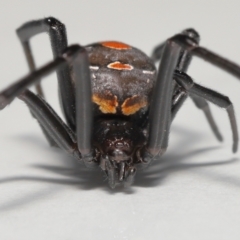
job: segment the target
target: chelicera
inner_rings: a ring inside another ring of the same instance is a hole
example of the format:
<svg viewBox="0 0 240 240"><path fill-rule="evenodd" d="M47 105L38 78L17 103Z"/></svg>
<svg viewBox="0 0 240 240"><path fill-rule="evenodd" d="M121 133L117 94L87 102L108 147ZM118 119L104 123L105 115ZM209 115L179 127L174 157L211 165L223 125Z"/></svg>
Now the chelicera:
<svg viewBox="0 0 240 240"><path fill-rule="evenodd" d="M216 137L221 141L222 138L210 111L207 100L227 110L233 134L233 152L237 152L238 140L238 131L233 106L228 97L209 89L194 83L192 79L186 72L193 55L198 56L240 78L240 67L208 50L199 46L199 35L194 29L188 29L170 38L155 48L152 57L149 57L141 51L127 44L115 41L105 41L85 46L73 45L68 47L65 26L54 18L50 17L40 20L28 22L16 30L21 41L30 71L28 75L10 86L0 93L0 104L1 110L16 97L20 99L26 103L33 117L36 118L42 130L50 145L61 148L78 160L83 161L88 168L98 167L105 172L110 187L114 188L117 184L132 185L137 169L143 169L149 166L154 159L158 158L167 150L170 125L176 114L188 96L192 99L198 108L202 109ZM29 42L32 37L46 31L50 37L54 60L42 67L36 70L34 60ZM44 99L43 92L40 83L41 78L56 70L57 72L60 101L66 123L60 118ZM35 83L37 94L32 92L27 88ZM158 71L154 63L161 59Z"/></svg>

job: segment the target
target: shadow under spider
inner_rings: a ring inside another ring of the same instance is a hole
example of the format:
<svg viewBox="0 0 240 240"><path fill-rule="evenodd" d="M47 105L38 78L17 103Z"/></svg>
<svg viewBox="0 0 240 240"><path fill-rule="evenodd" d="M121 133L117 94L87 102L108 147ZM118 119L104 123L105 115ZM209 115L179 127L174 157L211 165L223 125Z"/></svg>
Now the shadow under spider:
<svg viewBox="0 0 240 240"><path fill-rule="evenodd" d="M208 147L181 154L184 148L189 149L189 143L196 143L207 137L203 134L200 134L195 132L191 132L187 129L176 127L173 128L174 135L184 136L174 149L152 164L148 169L138 172L135 181L132 186L128 188L118 187L112 190L108 186L105 175L98 169L87 169L83 164L79 164L76 160L64 154L63 155L61 150L57 149L53 150L56 151L61 152L58 157L64 166L52 166L40 164L34 165L32 167L52 172L59 175L59 178L53 177L53 178L29 176L18 176L0 179L0 184L8 183L18 181L33 181L50 183L62 186L66 185L80 189L88 190L95 189L101 189L110 194L123 193L128 194L132 194L136 192L136 188L133 186L142 187L152 187L157 186L163 182L171 173L191 168L207 167L226 164L230 164L239 159L238 158L234 158L227 160L206 162L204 163L184 163L184 161L198 154L202 154L220 147ZM15 209L23 205L37 201L42 198L55 193L60 188L52 189L31 193L19 199L13 199L9 202L4 203L0 205L0 211L7 211ZM232 178L230 182L240 188L240 180ZM29 138L25 136L23 140L33 142L32 136ZM217 180L225 181L225 176L220 176ZM20 138L21 142L23 137ZM43 144L39 145L43 147Z"/></svg>
<svg viewBox="0 0 240 240"><path fill-rule="evenodd" d="M109 188L104 173L98 169L87 169L83 164L79 164L76 160L64 154L59 155L60 161L64 163L64 167L37 164L32 167L59 174L61 178L52 178L28 176L19 176L2 179L0 180L0 184L18 181L33 181L46 182L63 185L68 185L87 190L98 188L101 188L112 195L117 192L134 193L134 186L143 187L153 187L159 185L169 175L173 172L190 168L207 167L232 163L239 158L233 158L229 160L213 161L206 163L184 163L182 162L195 155L202 154L220 147L209 147L196 150L181 155L182 150L189 146L189 142L193 143L199 141L205 136L195 132L191 132L188 130L177 127L173 127L173 132L182 136L184 135L183 139L178 144L175 148L175 151L166 154L161 159L157 160L147 169L142 171L138 171L134 184L129 188L117 187L113 190ZM54 151L62 151L58 149ZM177 156L173 153L178 153ZM240 186L240 181L238 185Z"/></svg>

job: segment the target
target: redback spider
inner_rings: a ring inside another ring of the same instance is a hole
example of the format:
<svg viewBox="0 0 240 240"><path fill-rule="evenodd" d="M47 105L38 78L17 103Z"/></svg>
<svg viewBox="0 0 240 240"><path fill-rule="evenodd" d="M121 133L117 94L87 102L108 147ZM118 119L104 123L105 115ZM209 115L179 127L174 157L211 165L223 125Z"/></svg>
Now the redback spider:
<svg viewBox="0 0 240 240"><path fill-rule="evenodd" d="M32 115L38 122L50 145L61 148L78 160L83 161L86 167L99 167L107 175L109 186L112 188L121 183L127 186L132 184L137 170L148 167L152 161L162 155L167 150L170 125L177 112L188 96L193 100L197 107L203 110L216 138L221 141L222 139L211 113L207 101L226 109L229 117L233 135L233 152L237 152L238 142L238 131L233 106L228 97L197 84L186 73L193 54L211 63L240 78L240 66L233 63L198 45L200 39L198 33L192 29L188 29L170 38L155 48L151 58L139 50L124 43L113 41L107 41L91 44L84 47L77 45L68 46L65 26L55 18L50 17L40 20L28 22L17 29L17 34L21 41L30 71L28 75L13 84L0 93L0 108L2 109L16 97L25 102L29 108ZM32 37L46 31L50 37L54 60L42 67L36 70L34 60L29 42ZM58 79L60 103L65 117L66 123L62 121L45 100L40 83L41 78L56 70ZM36 83L37 96L27 88ZM161 59L158 72L155 67L155 62Z"/></svg>

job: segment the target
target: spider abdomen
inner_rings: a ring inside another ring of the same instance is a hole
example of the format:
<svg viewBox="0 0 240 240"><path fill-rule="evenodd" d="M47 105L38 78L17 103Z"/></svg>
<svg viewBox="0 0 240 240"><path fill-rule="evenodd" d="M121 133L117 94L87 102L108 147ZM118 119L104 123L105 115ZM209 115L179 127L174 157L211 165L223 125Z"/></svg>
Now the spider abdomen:
<svg viewBox="0 0 240 240"><path fill-rule="evenodd" d="M90 67L92 86L92 100L98 107L99 113L110 114L131 115L136 113L141 109L146 109L149 104L149 99L156 77L156 69L152 60L145 54L139 50L126 44L119 42L110 41L106 42L102 42L93 44L86 46L89 56Z"/></svg>

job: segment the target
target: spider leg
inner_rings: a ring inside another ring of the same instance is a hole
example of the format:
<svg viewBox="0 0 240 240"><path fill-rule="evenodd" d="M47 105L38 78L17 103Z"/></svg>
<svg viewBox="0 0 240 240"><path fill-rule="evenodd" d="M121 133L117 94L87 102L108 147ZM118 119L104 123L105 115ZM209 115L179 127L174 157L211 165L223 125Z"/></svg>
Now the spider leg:
<svg viewBox="0 0 240 240"><path fill-rule="evenodd" d="M76 80L76 102L77 110L76 114L77 136L77 145L79 150L86 165L90 166L94 165L92 161L93 156L92 149L92 127L93 115L92 117L91 85L89 68L88 57L86 50L78 45L72 45L65 50L63 54L51 62L42 67L23 78L11 85L0 93L0 109L2 109L8 104L16 97L22 93L30 86L39 82L41 77L45 76L52 72L58 68L67 65L72 65L73 69L74 77L75 82Z"/></svg>
<svg viewBox="0 0 240 240"><path fill-rule="evenodd" d="M193 101L197 107L203 111L212 130L214 134L219 141L222 141L222 137L215 122L210 109L207 102L203 99L196 96L190 95L189 96ZM178 60L177 69L182 72L186 72L189 66L192 59L191 51L190 53L187 49L182 49ZM182 35L186 36L192 39L198 44L200 41L200 37L198 33L193 29L184 29L186 30L182 31ZM162 43L159 45L153 50L152 57L153 60L156 61L160 60L165 44L166 43ZM172 113L172 119L174 118L177 112L182 105L184 101L184 97L180 95L183 94L180 89L179 96L174 97L177 99L179 98L179 103L173 106Z"/></svg>
<svg viewBox="0 0 240 240"><path fill-rule="evenodd" d="M117 178L115 169L113 165L107 157L106 159L106 163L105 161L106 167L106 168L108 179L108 183L111 188L114 189L116 185L116 182Z"/></svg>
<svg viewBox="0 0 240 240"><path fill-rule="evenodd" d="M157 79L154 89L153 94L152 101L150 106L149 121L149 135L144 153L140 154L147 155L143 158L147 159L151 161L151 155L153 156L162 155L166 150L168 143L168 139L170 126L172 117L171 114L172 103L173 89L173 85L172 80L174 77L174 72L177 67L187 69L190 61L191 56L188 56L188 53L185 54L185 49L180 46L173 41L167 40L161 54L162 59L160 63ZM195 35L192 34L193 30L189 30L190 35L193 36L194 40L199 38L198 34L194 32ZM188 35L188 32L185 34ZM182 100L185 98L181 98Z"/></svg>
<svg viewBox="0 0 240 240"><path fill-rule="evenodd" d="M132 185L134 181L136 174L136 168L134 167L132 167L128 169L126 180L124 183L124 187L128 187Z"/></svg>
<svg viewBox="0 0 240 240"><path fill-rule="evenodd" d="M48 75L56 69L66 64L66 60L62 57L58 57L53 61L36 70L17 81L12 84L1 92L0 93L0 109L4 108L9 104L24 91L29 87L34 84L40 81L41 80L40 78Z"/></svg>
<svg viewBox="0 0 240 240"><path fill-rule="evenodd" d="M61 22L56 19L52 17L48 17L40 20L32 21L26 23L17 29L17 34L22 44L23 48L28 64L29 68L31 72L35 70L35 63L30 44L30 39L36 35L40 33L47 32L49 35L53 54L54 58L61 55L63 52L63 50L67 48L67 36L65 26ZM59 87L60 95L61 106L63 109L64 114L69 126L74 130L75 122L75 93L74 88L72 84L70 72L70 66L66 65L57 69L57 75ZM36 86L37 88L37 93L41 96L43 96L43 92L39 81Z"/></svg>
<svg viewBox="0 0 240 240"><path fill-rule="evenodd" d="M185 101L188 96L192 99L196 106L197 107L202 110L205 115L210 127L214 134L216 138L220 141L224 140L223 139L221 134L215 122L210 109L209 105L206 100L197 96L189 94L187 92L183 87L179 87L178 83L175 92L173 96L172 107L171 112L172 120L172 122L175 117L178 111L181 107Z"/></svg>
<svg viewBox="0 0 240 240"><path fill-rule="evenodd" d="M195 95L190 95L191 98L197 107L203 111L212 130L215 136L219 141L223 141L223 138L215 122L211 112L210 109L208 102L204 99Z"/></svg>
<svg viewBox="0 0 240 240"><path fill-rule="evenodd" d="M163 154L165 151L168 138L171 121L171 114L172 100L173 86L172 81L174 72L176 67L180 52L181 48L180 46L170 41L165 44L164 50L162 56L162 60L160 64L156 83L154 88L152 100L150 107L149 119L149 136L147 142L146 147L143 153L143 161L150 161L151 157Z"/></svg>
<svg viewBox="0 0 240 240"><path fill-rule="evenodd" d="M37 121L44 135L48 142L51 147L58 147L56 148L60 147L58 145L49 133L40 122L31 110L29 106L27 105L32 115Z"/></svg>
<svg viewBox="0 0 240 240"><path fill-rule="evenodd" d="M168 41L177 43L180 46L191 53L193 55L203 59L208 62L209 62L218 67L222 69L240 79L240 66L216 54L205 48L198 46L198 43L192 39L192 38L182 34L178 34L169 39Z"/></svg>
<svg viewBox="0 0 240 240"><path fill-rule="evenodd" d="M151 56L152 60L155 62L159 61L161 59L163 51L165 44L165 42L158 45L158 46L154 48L152 53Z"/></svg>
<svg viewBox="0 0 240 240"><path fill-rule="evenodd" d="M210 109L209 105L205 99L199 97L194 95L190 95L191 98L194 102L197 107L203 111L213 132L216 138L220 141L224 140L223 139L215 122L211 112ZM189 95L186 90L182 87L178 87L177 92L173 97L172 107L171 112L171 114L172 122L175 117L177 113Z"/></svg>
<svg viewBox="0 0 240 240"><path fill-rule="evenodd" d="M238 145L238 132L236 120L233 106L229 98L217 92L210 89L204 87L193 82L193 81L187 74L178 72L180 73L175 72L175 78L178 83L179 84L183 87L191 94L207 100L220 107L225 108L228 114L230 122L233 135L233 147L232 149L234 153L237 151Z"/></svg>
<svg viewBox="0 0 240 240"><path fill-rule="evenodd" d="M143 169L149 166L153 160L162 155L167 149L169 132L172 118L171 113L172 109L173 87L174 87L173 80L174 73L177 65L180 54L182 48L177 44L171 41L167 41L163 50L162 59L160 63L156 82L153 90L152 99L150 104L149 117L149 122L148 137L146 145L142 148L137 151L136 155L140 162L137 167L139 169Z"/></svg>
<svg viewBox="0 0 240 240"><path fill-rule="evenodd" d="M171 118L172 88L172 81L174 73L180 59L181 50L186 50L197 56L204 59L234 75L240 79L240 66L236 65L228 60L223 58L208 50L200 47L195 39L180 33L166 41L163 51L156 83L153 93L152 101L150 106L149 121L149 136L145 148L141 149L138 154L139 154L142 164L146 166L157 156L163 154L167 147L170 126ZM221 107L226 108L229 116L233 134L233 152L237 152L238 138L238 134L235 116L232 104L228 98L220 94L209 89L204 88L196 84L188 91L192 94L212 102ZM186 84L181 86L187 89Z"/></svg>
<svg viewBox="0 0 240 240"><path fill-rule="evenodd" d="M185 101L187 99L188 95L187 91L184 88L180 87L182 88L178 88L178 92L173 96L171 112L171 120L172 122L175 117L177 113Z"/></svg>
<svg viewBox="0 0 240 240"><path fill-rule="evenodd" d="M178 59L177 69L179 69L181 71L187 71L187 70L192 58L191 54L189 54L189 52L184 49L182 49L180 53L179 60ZM153 51L151 57L155 62L161 59L161 58L165 44L167 42L163 42L153 49ZM198 32L191 28L187 29L186 28L183 32L182 30L182 34L189 37L189 38L194 39L195 42L198 43L200 42L200 37L198 33Z"/></svg>
<svg viewBox="0 0 240 240"><path fill-rule="evenodd" d="M28 90L26 90L18 97L25 102L30 109L34 116L45 130L45 131L49 133L51 137L57 145L68 153L77 158L77 159L81 159L81 156L78 150L76 140L76 136L72 131L60 118L50 106L50 105L39 96L36 95Z"/></svg>

